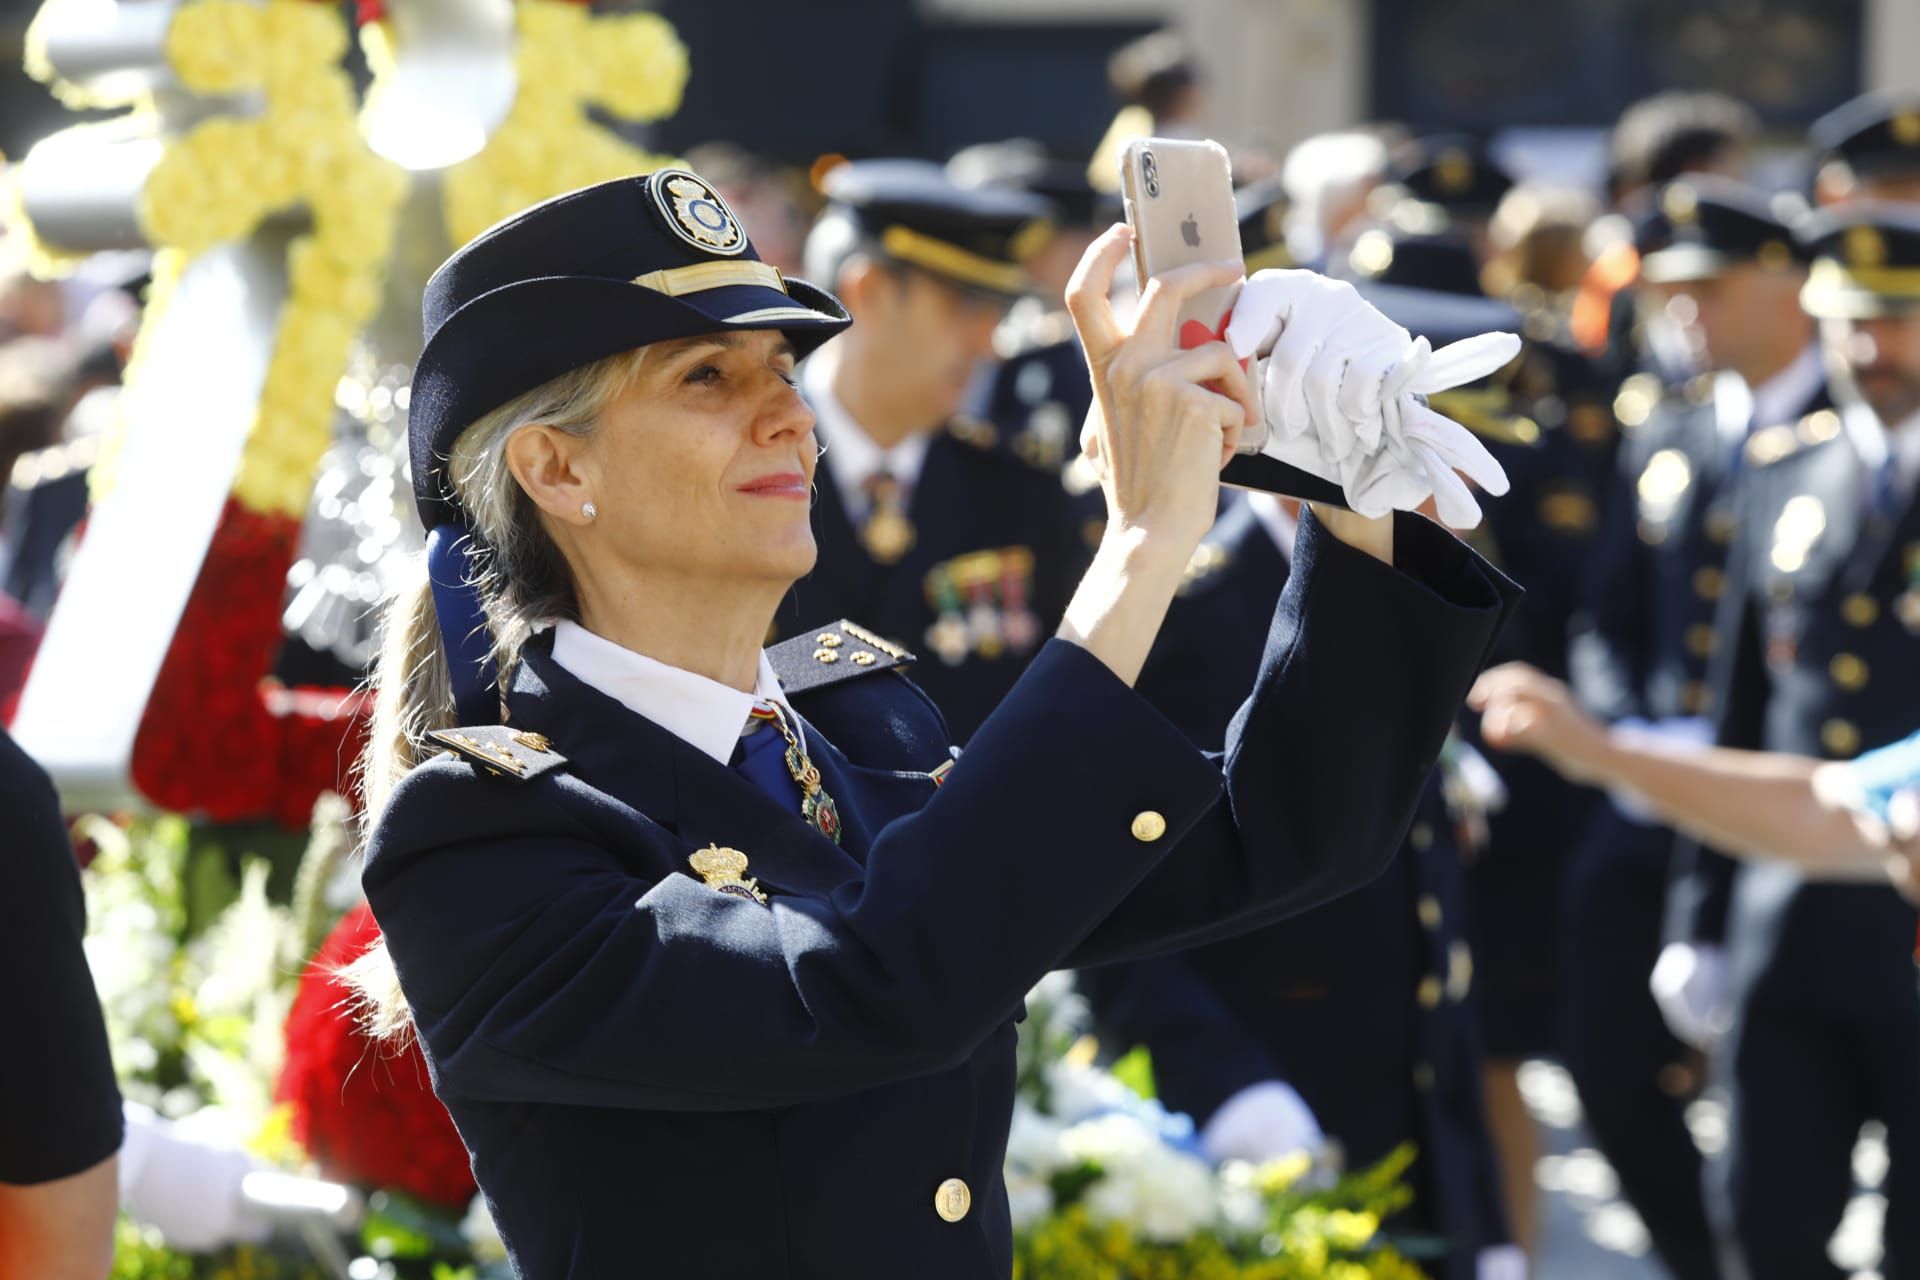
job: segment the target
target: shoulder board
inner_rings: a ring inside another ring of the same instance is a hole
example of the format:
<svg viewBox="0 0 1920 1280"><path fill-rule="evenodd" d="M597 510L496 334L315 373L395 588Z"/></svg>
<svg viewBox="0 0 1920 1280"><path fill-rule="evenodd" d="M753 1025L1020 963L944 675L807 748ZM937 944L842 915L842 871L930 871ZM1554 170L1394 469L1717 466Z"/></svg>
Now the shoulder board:
<svg viewBox="0 0 1920 1280"><path fill-rule="evenodd" d="M966 414L956 414L947 424L947 432L961 442L983 451L994 449L999 440L999 431L991 422Z"/></svg>
<svg viewBox="0 0 1920 1280"><path fill-rule="evenodd" d="M1764 467L1772 465L1804 448L1805 443L1794 426L1779 424L1758 431L1748 438L1744 448L1744 457L1749 466Z"/></svg>
<svg viewBox="0 0 1920 1280"><path fill-rule="evenodd" d="M1810 413L1801 418L1795 428L1795 434L1803 444L1810 446L1823 443L1838 436L1842 430L1842 422L1837 411L1830 408L1823 408Z"/></svg>
<svg viewBox="0 0 1920 1280"><path fill-rule="evenodd" d="M504 725L484 725L432 731L426 737L435 744L484 768L488 773L521 781L529 781L566 764L566 758L553 750L550 741L541 734Z"/></svg>
<svg viewBox="0 0 1920 1280"><path fill-rule="evenodd" d="M1213 585L1211 580L1233 563L1233 550L1225 543L1202 542L1195 548L1183 573L1177 594L1184 596L1189 595Z"/></svg>
<svg viewBox="0 0 1920 1280"><path fill-rule="evenodd" d="M766 650L768 659L786 694L796 694L859 676L912 664L915 659L913 653L865 628L844 619L829 625L811 630Z"/></svg>

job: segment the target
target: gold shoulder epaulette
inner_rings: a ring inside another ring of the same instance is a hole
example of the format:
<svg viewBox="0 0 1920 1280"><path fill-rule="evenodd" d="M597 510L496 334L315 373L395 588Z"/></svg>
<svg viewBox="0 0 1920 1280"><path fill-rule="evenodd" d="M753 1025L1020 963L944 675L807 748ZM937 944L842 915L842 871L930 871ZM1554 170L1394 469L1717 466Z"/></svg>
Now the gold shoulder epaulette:
<svg viewBox="0 0 1920 1280"><path fill-rule="evenodd" d="M1794 426L1778 424L1756 432L1747 440L1744 452L1747 463L1752 466L1761 467L1769 466L1791 455L1803 447L1803 443Z"/></svg>
<svg viewBox="0 0 1920 1280"><path fill-rule="evenodd" d="M957 414L948 422L947 431L957 440L982 450L992 450L998 442L999 432L993 424L982 419L966 414Z"/></svg>
<svg viewBox="0 0 1920 1280"><path fill-rule="evenodd" d="M903 647L859 625L843 619L829 625L813 629L767 649L767 657L786 694L792 695L858 676L911 664L916 657Z"/></svg>
<svg viewBox="0 0 1920 1280"><path fill-rule="evenodd" d="M1801 418L1796 427L1796 434L1803 444L1810 446L1823 443L1836 437L1841 433L1842 423L1838 412L1832 409L1821 409L1808 414Z"/></svg>
<svg viewBox="0 0 1920 1280"><path fill-rule="evenodd" d="M505 725L484 725L432 731L426 735L433 743L480 766L491 775L507 777L520 781L529 781L564 765L567 759L552 748L552 743L542 734Z"/></svg>

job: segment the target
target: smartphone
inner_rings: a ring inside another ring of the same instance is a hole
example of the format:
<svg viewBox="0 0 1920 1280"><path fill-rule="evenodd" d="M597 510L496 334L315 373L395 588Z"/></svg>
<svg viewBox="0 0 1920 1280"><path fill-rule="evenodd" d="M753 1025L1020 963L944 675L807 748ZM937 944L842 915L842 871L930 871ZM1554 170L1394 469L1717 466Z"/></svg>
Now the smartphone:
<svg viewBox="0 0 1920 1280"><path fill-rule="evenodd" d="M1135 274L1142 287L1154 276L1193 263L1239 260L1242 256L1229 156L1218 142L1145 137L1129 143L1121 156L1121 184L1126 220L1134 232ZM1216 337L1237 296L1238 284L1208 290L1185 303L1179 313L1182 346L1198 345L1188 339L1190 322L1206 331L1202 342Z"/></svg>
<svg viewBox="0 0 1920 1280"><path fill-rule="evenodd" d="M1135 275L1142 288L1153 276L1190 264L1242 259L1230 161L1225 148L1210 140L1147 138L1129 142L1121 156L1121 187L1126 220L1132 229ZM1177 315L1181 347L1191 347L1220 338L1240 289L1237 283L1208 290L1184 302ZM1265 440L1262 426L1242 433L1240 453L1256 453Z"/></svg>

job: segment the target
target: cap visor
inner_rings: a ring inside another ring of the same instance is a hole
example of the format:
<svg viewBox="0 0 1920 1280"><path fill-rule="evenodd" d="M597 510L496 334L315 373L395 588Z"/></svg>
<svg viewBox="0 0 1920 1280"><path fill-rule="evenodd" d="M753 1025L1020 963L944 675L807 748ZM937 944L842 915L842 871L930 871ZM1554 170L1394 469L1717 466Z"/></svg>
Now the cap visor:
<svg viewBox="0 0 1920 1280"><path fill-rule="evenodd" d="M1734 260L1723 252L1693 245L1674 245L1644 256L1641 263L1641 280L1653 284L1683 283L1711 278L1724 272Z"/></svg>

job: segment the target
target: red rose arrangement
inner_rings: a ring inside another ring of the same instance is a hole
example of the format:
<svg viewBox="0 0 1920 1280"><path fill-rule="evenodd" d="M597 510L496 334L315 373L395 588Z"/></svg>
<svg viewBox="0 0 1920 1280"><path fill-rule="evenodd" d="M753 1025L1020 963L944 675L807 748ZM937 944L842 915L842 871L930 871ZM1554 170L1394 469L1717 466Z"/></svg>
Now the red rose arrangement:
<svg viewBox="0 0 1920 1280"><path fill-rule="evenodd" d="M447 1111L431 1090L427 1067L418 1045L409 1040L403 1050L371 1042L356 1023L350 991L335 974L337 969L362 955L380 935L370 909L362 903L339 922L312 960L302 978L286 1024L286 1059L275 1095L292 1107L292 1133L328 1178L357 1185L401 1191L420 1200L456 1209L466 1207L476 1192L466 1150Z"/></svg>
<svg viewBox="0 0 1920 1280"><path fill-rule="evenodd" d="M295 555L301 526L293 517L253 512L230 496L153 688L133 745L132 774L138 789L157 806L222 821L272 818L293 829L306 826L320 791L349 793L351 769L365 737L364 699L350 690L288 689L266 679L284 638L281 617L287 573Z"/></svg>

